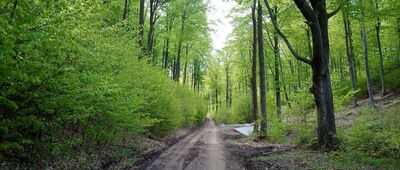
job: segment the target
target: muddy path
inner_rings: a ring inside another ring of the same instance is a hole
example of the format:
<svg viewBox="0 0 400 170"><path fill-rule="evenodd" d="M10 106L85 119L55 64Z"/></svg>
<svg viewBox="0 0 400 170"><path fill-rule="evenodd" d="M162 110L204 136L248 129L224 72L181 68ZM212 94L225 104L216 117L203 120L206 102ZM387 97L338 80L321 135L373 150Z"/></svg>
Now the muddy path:
<svg viewBox="0 0 400 170"><path fill-rule="evenodd" d="M204 126L193 133L187 136L183 139L168 149L163 153L151 164L146 168L149 170L182 170L186 169L195 170L222 170L227 169L227 160L225 156L226 152L224 150L224 144L220 136L219 129L213 120L209 119L208 118Z"/></svg>

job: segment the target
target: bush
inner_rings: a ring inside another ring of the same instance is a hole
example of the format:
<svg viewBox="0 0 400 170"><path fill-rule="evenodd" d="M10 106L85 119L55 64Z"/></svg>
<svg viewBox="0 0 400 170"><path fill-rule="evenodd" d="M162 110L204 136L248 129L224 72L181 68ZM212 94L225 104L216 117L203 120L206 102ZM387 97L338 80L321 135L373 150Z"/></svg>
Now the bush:
<svg viewBox="0 0 400 170"><path fill-rule="evenodd" d="M116 156L122 146L123 153L132 153L142 142L143 135L163 136L180 127L202 122L206 113L204 100L197 94L170 80L161 69L144 61L137 61L140 50L136 45L136 29L124 23L118 23L120 15L112 16L115 6L122 4L116 2L106 6L96 1L81 3L63 2L51 3L36 1L24 2L20 1L13 19L9 14L0 15L0 107L0 160L13 159L26 162L28 166L39 167L50 166L51 162L69 160L75 164L91 164L92 158L101 159ZM48 23L42 27L37 23ZM67 168L60 164L59 169ZM126 152L127 147L132 151Z"/></svg>

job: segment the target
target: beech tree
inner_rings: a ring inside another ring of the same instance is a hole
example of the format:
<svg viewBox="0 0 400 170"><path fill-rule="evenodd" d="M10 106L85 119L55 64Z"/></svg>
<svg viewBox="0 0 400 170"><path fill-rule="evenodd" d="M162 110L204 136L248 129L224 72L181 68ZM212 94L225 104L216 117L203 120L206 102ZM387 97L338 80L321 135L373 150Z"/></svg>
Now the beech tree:
<svg viewBox="0 0 400 170"><path fill-rule="evenodd" d="M330 76L329 65L329 49L328 20L340 10L339 8L331 13L328 13L326 7L326 0L310 0L310 4L302 0L294 0L297 7L299 9L311 31L313 50L313 57L309 59L302 56L294 49L285 35L279 28L277 22L276 15L271 8L267 0L264 0L265 4L266 5L275 29L285 42L295 58L311 66L313 72L313 76L312 80L313 84L309 91L313 94L317 110L318 132L318 145L328 148L332 148L337 145L335 120L333 103L333 99Z"/></svg>

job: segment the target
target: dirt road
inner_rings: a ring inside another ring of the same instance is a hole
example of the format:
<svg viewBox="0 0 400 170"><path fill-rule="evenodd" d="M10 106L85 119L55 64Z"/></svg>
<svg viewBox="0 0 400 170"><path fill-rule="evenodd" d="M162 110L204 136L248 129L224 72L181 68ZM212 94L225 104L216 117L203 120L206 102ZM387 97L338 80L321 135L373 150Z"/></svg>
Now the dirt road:
<svg viewBox="0 0 400 170"><path fill-rule="evenodd" d="M210 119L208 119L205 125L200 129L189 135L168 149L157 158L152 164L148 166L147 170L182 170L186 169L195 170L222 170L226 169L226 161L223 142L218 133L219 130L214 121Z"/></svg>

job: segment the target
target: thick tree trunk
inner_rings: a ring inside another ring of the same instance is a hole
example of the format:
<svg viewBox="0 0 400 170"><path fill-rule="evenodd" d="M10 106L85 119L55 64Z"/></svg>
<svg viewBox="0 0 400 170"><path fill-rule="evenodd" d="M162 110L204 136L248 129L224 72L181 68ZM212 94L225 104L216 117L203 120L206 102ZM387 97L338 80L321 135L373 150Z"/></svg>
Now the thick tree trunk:
<svg viewBox="0 0 400 170"><path fill-rule="evenodd" d="M257 21L257 34L259 58L259 67L260 87L260 98L261 118L262 116L261 122L260 129L266 136L267 132L267 120L266 99L266 79L265 74L264 51L263 42L262 13L262 7L260 1L258 1L257 16L258 14Z"/></svg>
<svg viewBox="0 0 400 170"><path fill-rule="evenodd" d="M328 15L326 11L326 0L310 0L311 6L305 0L294 0L296 5L297 6L309 25L312 34L313 50L313 58L310 60L301 56L295 51L286 37L278 28L275 17L271 17L275 28L284 40L294 56L298 59L312 66L313 76L313 85L310 90L314 94L314 98L317 110L317 119L318 125L317 129L318 135L318 145L328 148L332 148L335 147L337 143L336 137L336 130L334 114L333 99L330 76L329 63L329 46L328 25L328 21L330 14ZM265 2L271 16L273 16L273 13L269 5L267 0Z"/></svg>
<svg viewBox="0 0 400 170"><path fill-rule="evenodd" d="M347 12L343 12L343 18L345 34L346 48L348 62L349 68L349 73L352 84L352 88L353 90L357 90L357 85L355 68L354 63L354 55L352 41L352 34L350 21L348 17L348 13ZM353 95L352 100L354 106L358 106L357 101L355 95Z"/></svg>
<svg viewBox="0 0 400 170"><path fill-rule="evenodd" d="M362 6L361 10L362 24L361 32L362 36L362 42L364 59L367 82L368 90L369 101L371 106L375 107L375 104L373 92L373 86L370 74L369 64L368 57L368 49L365 25L364 10L364 8L363 1L361 1Z"/></svg>
<svg viewBox="0 0 400 170"><path fill-rule="evenodd" d="M383 54L381 46L380 35L381 25L380 18L381 17L377 16L377 23L375 28L376 28L377 43L379 55L380 66L381 74L381 93L383 97L386 93L385 88L385 78L384 67ZM379 10L378 1L376 1L376 7L377 11Z"/></svg>
<svg viewBox="0 0 400 170"><path fill-rule="evenodd" d="M328 19L328 15L326 12L326 7L325 0L322 2L316 2L317 4L313 7L318 9L319 13L318 14L319 29L315 27L311 29L313 36L313 48L314 46L313 55L314 53L312 66L313 70L313 86L311 91L314 93L315 102L317 107L318 121L318 141L320 145L329 148L331 148L337 145L337 139L335 139L336 131L334 112L333 97L332 93L330 76L329 65L329 50Z"/></svg>
<svg viewBox="0 0 400 170"><path fill-rule="evenodd" d="M257 122L258 116L258 106L257 79L257 31L256 12L255 13L256 5L256 0L253 0L252 13L253 34L252 51L252 76L251 80L252 98L253 114L252 116L254 124L254 131L258 131L258 126Z"/></svg>

